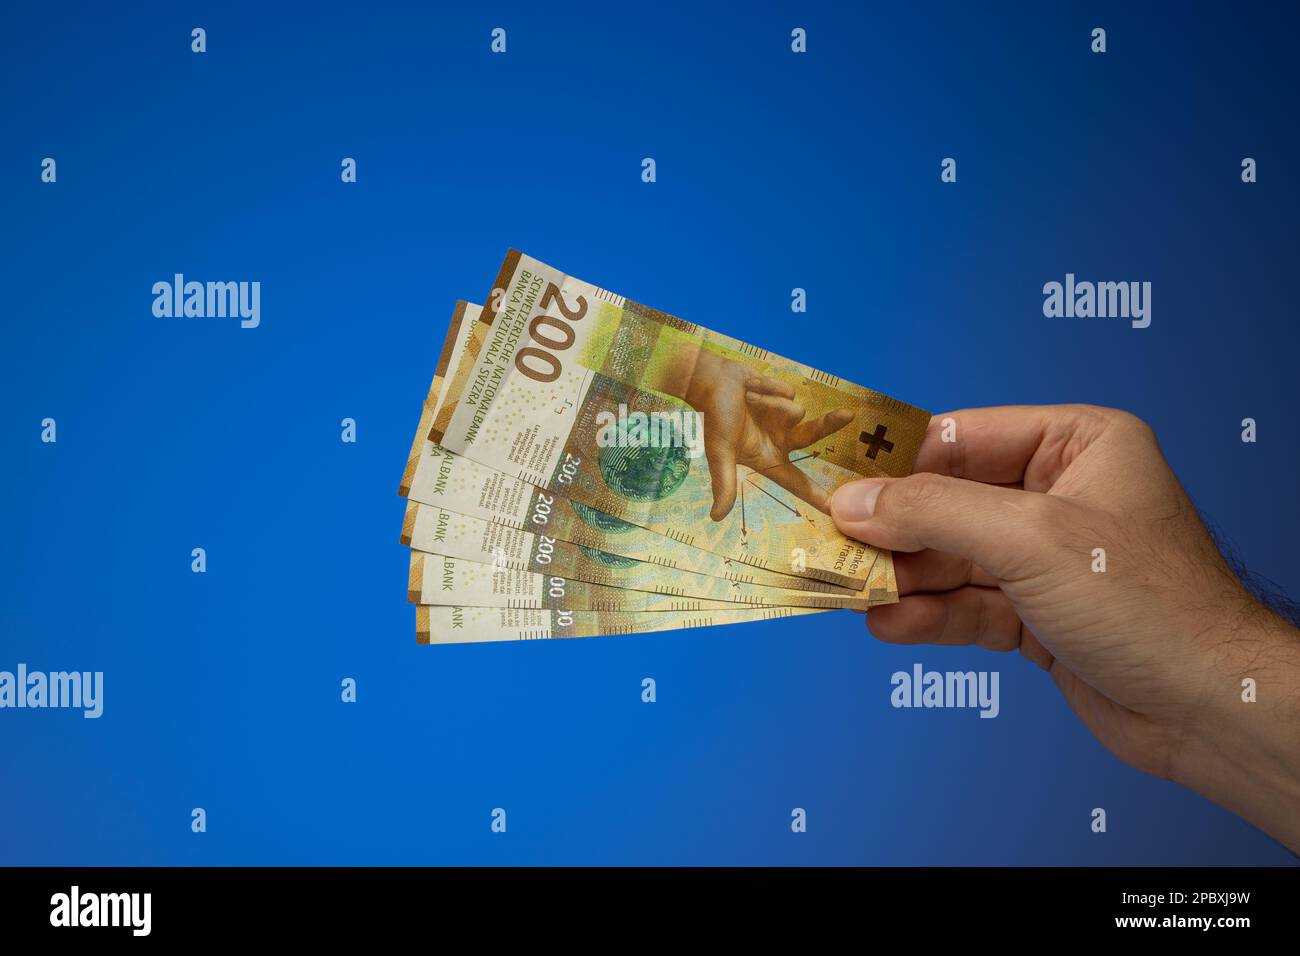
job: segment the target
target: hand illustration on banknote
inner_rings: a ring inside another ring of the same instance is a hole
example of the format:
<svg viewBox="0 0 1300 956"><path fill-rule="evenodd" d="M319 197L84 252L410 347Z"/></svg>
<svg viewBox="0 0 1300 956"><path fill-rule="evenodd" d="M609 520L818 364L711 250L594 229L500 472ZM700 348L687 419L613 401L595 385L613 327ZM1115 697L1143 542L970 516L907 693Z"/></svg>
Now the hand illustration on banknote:
<svg viewBox="0 0 1300 956"><path fill-rule="evenodd" d="M806 411L796 400L794 387L765 375L756 375L751 367L698 345L678 351L660 370L651 386L690 404L701 416L704 429L704 446L712 480L713 505L709 516L716 522L730 514L737 496L737 464L762 474L822 512L829 514L829 494L791 460L791 453L812 444L844 427L855 417L850 409L838 409L805 421Z"/></svg>

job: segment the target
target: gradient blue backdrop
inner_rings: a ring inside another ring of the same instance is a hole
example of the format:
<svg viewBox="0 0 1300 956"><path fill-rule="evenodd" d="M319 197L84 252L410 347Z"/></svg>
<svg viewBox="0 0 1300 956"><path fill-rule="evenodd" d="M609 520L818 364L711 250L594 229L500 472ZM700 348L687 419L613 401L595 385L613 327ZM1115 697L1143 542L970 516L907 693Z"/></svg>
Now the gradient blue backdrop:
<svg viewBox="0 0 1300 956"><path fill-rule="evenodd" d="M1266 5L1028 4L980 12L965 5L665 4L302 5L153 3L130 6L24 4L7 11L1 38L0 254L7 302L0 387L4 551L0 563L0 668L104 670L107 710L98 722L60 711L0 711L0 864L606 863L1165 864L1294 862L1270 839L1192 794L1124 767L1086 734L1041 672L1017 656L878 645L855 614L618 639L431 648L415 645L396 488L454 298L482 299L509 245L611 289L936 411L993 403L1083 401L1125 407L1151 420L1192 496L1257 570L1297 593L1295 492L1296 12ZM1002 715L891 709L888 675L913 664L1002 671ZM1153 324L1043 318L1041 285L1065 275L1153 282ZM150 286L173 276L262 281L262 325L152 317ZM340 679L358 679L359 703L340 704ZM809 290L806 317L789 312L794 286ZM1108 29L1109 52L1089 53L1092 27ZM1240 182L1241 157L1258 159L1259 183ZM358 159L359 183L339 182L343 156ZM489 53L489 32L507 28L508 54ZM790 53L792 27L808 29L808 54ZM958 158L958 184L940 184L944 156ZM1258 444L1238 440L1244 416L1259 420ZM207 548L208 574L190 573L191 548ZM58 184L39 182L43 157L58 159ZM1094 806L1108 809L1109 833L1089 832ZM491 834L489 812L508 809L509 833ZM807 808L808 833L790 832L790 808ZM338 440L344 416L358 420L358 444ZM644 676L658 680L658 704L639 702ZM190 832L190 808L207 809L208 833ZM58 444L39 442L44 417L58 419ZM193 26L207 28L208 53L190 53ZM658 183L640 182L644 156L658 160Z"/></svg>

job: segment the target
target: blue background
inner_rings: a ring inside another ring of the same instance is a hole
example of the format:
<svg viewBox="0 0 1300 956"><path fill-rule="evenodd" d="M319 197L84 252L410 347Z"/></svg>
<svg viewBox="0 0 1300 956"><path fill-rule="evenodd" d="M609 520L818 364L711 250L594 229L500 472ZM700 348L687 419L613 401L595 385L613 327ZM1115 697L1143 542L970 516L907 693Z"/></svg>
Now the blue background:
<svg viewBox="0 0 1300 956"><path fill-rule="evenodd" d="M1297 593L1294 423L1297 15L1292 5L1029 4L982 12L957 3L859 9L857 4L424 5L164 3L13 6L1 36L0 252L7 303L0 384L4 551L0 563L0 668L104 670L105 716L93 722L72 711L0 711L0 864L629 863L1158 864L1295 862L1275 842L1195 795L1125 767L1088 736L1041 672L1018 656L876 644L852 612L686 633L597 640L428 648L415 645L396 488L454 298L484 299L508 245L626 295L939 412L968 405L1080 401L1124 407L1148 418L1193 497L1256 570ZM1002 715L891 709L889 674L912 666L1002 671ZM193 279L262 281L262 324L153 317L151 286L178 271ZM1065 276L1153 282L1153 323L1043 318L1041 286ZM808 289L808 315L791 315L791 288ZM490 833L491 808L508 809L508 834ZM1108 53L1089 52L1092 27L1108 29ZM1240 182L1242 157L1258 159L1259 183ZM1259 443L1239 441L1244 416L1259 420ZM190 573L191 548L207 548L208 573ZM958 183L940 183L940 160L958 159ZM340 183L342 157L357 158L358 183ZM358 444L339 441L341 418L357 419ZM190 832L191 807L207 809L208 833ZM808 54L790 52L793 27L808 29ZM644 676L658 680L658 704L639 701ZM808 833L790 832L791 808L808 810ZM357 704L340 703L340 680L358 680ZM58 444L40 443L44 417L58 419ZM207 29L208 53L189 51L193 26ZM488 52L496 26L508 29L508 53ZM1095 806L1110 814L1105 836L1088 829ZM57 184L39 181L44 156L58 160ZM640 181L645 156L657 159L658 182Z"/></svg>

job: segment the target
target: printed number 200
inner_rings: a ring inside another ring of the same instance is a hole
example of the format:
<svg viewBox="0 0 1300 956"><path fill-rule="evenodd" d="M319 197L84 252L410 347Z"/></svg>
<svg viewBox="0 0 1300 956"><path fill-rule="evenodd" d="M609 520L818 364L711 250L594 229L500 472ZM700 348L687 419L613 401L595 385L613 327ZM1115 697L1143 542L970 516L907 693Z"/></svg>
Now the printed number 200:
<svg viewBox="0 0 1300 956"><path fill-rule="evenodd" d="M575 341L576 333L569 323L576 322L583 318L587 310L587 302L584 296L576 296L576 307L572 308L565 302L558 286L550 282L540 300L541 308L548 309L553 303L565 319L559 319L547 314L538 315L531 320L528 327L532 341L553 351L531 345L521 349L515 354L514 366L527 377L541 383L548 383L556 380L562 372L562 366L558 357L552 353L568 349Z"/></svg>
<svg viewBox="0 0 1300 956"><path fill-rule="evenodd" d="M565 452L565 461L560 464L560 472L557 478L558 483L566 485L571 484L576 474L581 461L579 458L575 458L571 453Z"/></svg>

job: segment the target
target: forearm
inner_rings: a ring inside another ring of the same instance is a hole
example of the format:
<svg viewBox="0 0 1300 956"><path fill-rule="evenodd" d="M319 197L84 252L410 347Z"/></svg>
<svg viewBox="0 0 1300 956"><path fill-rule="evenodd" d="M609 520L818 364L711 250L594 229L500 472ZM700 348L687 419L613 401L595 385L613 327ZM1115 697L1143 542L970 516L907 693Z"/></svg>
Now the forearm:
<svg viewBox="0 0 1300 956"><path fill-rule="evenodd" d="M1300 854L1300 632L1260 607L1249 622L1223 631L1213 659L1206 703L1191 718L1192 729L1184 735L1172 768L1172 778L1246 819Z"/></svg>

